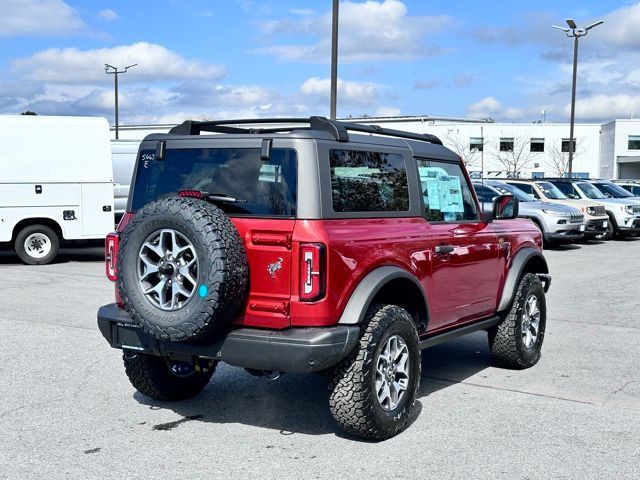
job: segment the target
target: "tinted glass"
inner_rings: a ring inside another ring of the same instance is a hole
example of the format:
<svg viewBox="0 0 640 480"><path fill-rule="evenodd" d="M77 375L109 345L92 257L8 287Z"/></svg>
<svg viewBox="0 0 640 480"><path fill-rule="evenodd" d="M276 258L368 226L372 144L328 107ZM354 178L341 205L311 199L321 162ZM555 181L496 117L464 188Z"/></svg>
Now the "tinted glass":
<svg viewBox="0 0 640 480"><path fill-rule="evenodd" d="M500 194L487 187L477 184L473 184L474 188L480 202L485 203L491 203L495 197L499 196Z"/></svg>
<svg viewBox="0 0 640 480"><path fill-rule="evenodd" d="M588 198L593 199L602 199L607 197L601 192L593 185L585 182L575 184Z"/></svg>
<svg viewBox="0 0 640 480"><path fill-rule="evenodd" d="M452 221L477 220L478 216L476 205L469 185L459 164L419 159L417 161L425 210L424 217L430 221Z"/></svg>
<svg viewBox="0 0 640 480"><path fill-rule="evenodd" d="M630 135L628 138L628 149L631 150L640 150L640 135Z"/></svg>
<svg viewBox="0 0 640 480"><path fill-rule="evenodd" d="M602 183L598 183L592 184L606 196L614 198L622 198L633 197L633 194L632 194L620 186L613 183L604 182Z"/></svg>
<svg viewBox="0 0 640 480"><path fill-rule="evenodd" d="M536 184L548 199L567 199L566 195L557 187L553 184L549 182L536 182Z"/></svg>
<svg viewBox="0 0 640 480"><path fill-rule="evenodd" d="M506 183L500 182L493 182L489 185L491 186L503 194L510 194L516 196L520 202L530 202L535 201L534 197L513 186Z"/></svg>
<svg viewBox="0 0 640 480"><path fill-rule="evenodd" d="M529 184L524 184L507 182L508 184L513 186L517 188L530 195L535 196L533 186Z"/></svg>
<svg viewBox="0 0 640 480"><path fill-rule="evenodd" d="M137 210L147 203L163 196L175 195L182 189L192 189L239 199L236 203L216 203L227 213L236 215L295 216L296 206L296 154L294 150L286 149L272 149L270 161L261 160L259 149L167 149L164 161L155 161L155 150L143 150L140 154L131 206L133 210Z"/></svg>
<svg viewBox="0 0 640 480"><path fill-rule="evenodd" d="M408 184L404 157L400 154L347 150L330 150L330 164L333 208L335 212L409 211L409 206Z"/></svg>

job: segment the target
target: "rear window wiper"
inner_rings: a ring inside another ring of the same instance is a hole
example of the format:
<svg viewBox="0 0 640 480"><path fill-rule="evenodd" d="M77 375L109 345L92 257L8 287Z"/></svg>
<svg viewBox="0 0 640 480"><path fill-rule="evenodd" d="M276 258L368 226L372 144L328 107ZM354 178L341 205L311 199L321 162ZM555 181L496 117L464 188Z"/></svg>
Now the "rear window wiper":
<svg viewBox="0 0 640 480"><path fill-rule="evenodd" d="M247 203L247 200L233 197L220 193L211 193L199 190L191 189L183 189L178 192L179 197L186 197L204 199L216 202L233 203Z"/></svg>
<svg viewBox="0 0 640 480"><path fill-rule="evenodd" d="M224 194L216 193L212 194L206 193L206 198L212 201L216 201L228 203L247 203L247 200L243 199L239 199L234 197L228 196Z"/></svg>

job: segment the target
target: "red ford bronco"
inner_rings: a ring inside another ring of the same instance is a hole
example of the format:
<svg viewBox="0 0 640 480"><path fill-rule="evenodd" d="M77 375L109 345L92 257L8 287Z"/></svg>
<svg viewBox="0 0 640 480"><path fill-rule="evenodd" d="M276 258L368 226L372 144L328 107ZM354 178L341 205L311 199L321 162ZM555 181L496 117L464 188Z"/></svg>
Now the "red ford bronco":
<svg viewBox="0 0 640 480"><path fill-rule="evenodd" d="M518 200L507 194L495 199L492 215L483 215L462 161L435 137L313 117L296 119L185 122L165 134L150 135L141 143L126 215L106 243L106 275L116 283L116 302L98 309L98 327L111 346L123 350L126 373L134 387L143 394L158 400L182 400L198 394L208 383L218 362L243 367L252 373L273 376L277 372L326 372L331 412L342 429L369 439L386 439L398 433L406 424L420 385L422 349L474 331L487 330L490 351L497 365L518 369L530 367L539 360L546 324L545 292L551 284L539 230L528 220L517 220Z"/></svg>

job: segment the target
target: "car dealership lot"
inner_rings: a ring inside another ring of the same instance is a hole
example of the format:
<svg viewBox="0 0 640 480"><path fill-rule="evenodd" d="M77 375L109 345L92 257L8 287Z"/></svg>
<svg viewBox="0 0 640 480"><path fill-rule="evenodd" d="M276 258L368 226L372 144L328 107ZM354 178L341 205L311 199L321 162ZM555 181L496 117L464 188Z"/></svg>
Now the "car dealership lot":
<svg viewBox="0 0 640 480"><path fill-rule="evenodd" d="M203 478L341 478L392 478L434 476L444 477L561 478L640 477L640 375L637 361L640 350L639 239L556 248L545 252L554 278L548 297L549 318L542 361L527 371L501 370L490 365L485 335L479 333L424 351L422 384L412 425L400 435L382 443L368 443L343 436L332 421L321 376L285 375L275 382L253 377L242 370L221 366L201 396L180 404L154 402L134 392L124 374L119 351L110 349L95 326L97 306L113 301L113 285L105 279L101 249L64 250L57 264L35 267L24 266L7 250L0 255L0 478Z"/></svg>

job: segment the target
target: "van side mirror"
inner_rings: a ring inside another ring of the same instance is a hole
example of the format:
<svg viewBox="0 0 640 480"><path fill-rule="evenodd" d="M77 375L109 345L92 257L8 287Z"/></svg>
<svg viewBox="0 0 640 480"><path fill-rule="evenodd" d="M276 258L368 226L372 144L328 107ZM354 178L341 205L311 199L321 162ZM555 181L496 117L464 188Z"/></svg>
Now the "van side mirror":
<svg viewBox="0 0 640 480"><path fill-rule="evenodd" d="M519 213L519 200L515 196L511 195L500 195L493 200L493 219L513 219L517 217Z"/></svg>

